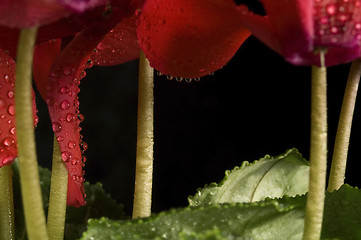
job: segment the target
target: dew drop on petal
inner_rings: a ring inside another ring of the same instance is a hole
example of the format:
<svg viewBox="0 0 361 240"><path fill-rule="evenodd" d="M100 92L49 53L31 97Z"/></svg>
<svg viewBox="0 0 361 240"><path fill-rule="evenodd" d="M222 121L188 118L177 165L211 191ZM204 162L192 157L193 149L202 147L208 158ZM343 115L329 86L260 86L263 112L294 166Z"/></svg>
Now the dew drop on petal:
<svg viewBox="0 0 361 240"><path fill-rule="evenodd" d="M64 110L65 110L69 109L70 105L69 101L65 100L63 100L60 104L60 108Z"/></svg>
<svg viewBox="0 0 361 240"><path fill-rule="evenodd" d="M15 135L16 133L16 129L17 128L13 127L11 128L10 128L9 132L11 133L9 134Z"/></svg>
<svg viewBox="0 0 361 240"><path fill-rule="evenodd" d="M58 136L57 139L58 142L60 142L64 140L64 137L60 136Z"/></svg>
<svg viewBox="0 0 361 240"><path fill-rule="evenodd" d="M6 147L11 147L14 143L15 145L15 141L14 139L10 137L7 137L3 140L2 145Z"/></svg>
<svg viewBox="0 0 361 240"><path fill-rule="evenodd" d="M72 157L70 152L65 151L61 153L62 160L65 162L70 161Z"/></svg>
<svg viewBox="0 0 361 240"><path fill-rule="evenodd" d="M68 146L71 150L72 149L76 147L76 143L73 141L69 141Z"/></svg>
<svg viewBox="0 0 361 240"><path fill-rule="evenodd" d="M15 116L15 105L11 104L12 105L9 105L8 109L8 113L13 116L14 114Z"/></svg>
<svg viewBox="0 0 361 240"><path fill-rule="evenodd" d="M52 124L52 128L55 133L57 133L61 131L62 129L62 128L61 124L57 122L53 122Z"/></svg>

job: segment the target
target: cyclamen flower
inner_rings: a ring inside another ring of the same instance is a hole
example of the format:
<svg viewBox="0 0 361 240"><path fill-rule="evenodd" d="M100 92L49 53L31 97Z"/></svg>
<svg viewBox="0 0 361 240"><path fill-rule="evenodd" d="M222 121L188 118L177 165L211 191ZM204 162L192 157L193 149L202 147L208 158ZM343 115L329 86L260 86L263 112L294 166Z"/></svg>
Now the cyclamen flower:
<svg viewBox="0 0 361 240"><path fill-rule="evenodd" d="M242 23L257 37L278 53L285 57L286 60L296 65L307 65L320 64L320 56L314 53L320 48L326 49L325 60L325 65L330 66L348 62L361 56L361 0L297 0L293 1L283 0L274 1L270 0L261 0L264 6L267 16L260 16L248 11L244 6L237 7L242 16Z"/></svg>
<svg viewBox="0 0 361 240"><path fill-rule="evenodd" d="M138 37L140 46L153 67L162 73L176 77L195 78L203 76L222 68L233 56L239 48L242 43L249 37L250 33L242 24L240 15L233 0L199 0L195 1L191 0L148 0L144 3L138 24Z"/></svg>
<svg viewBox="0 0 361 240"><path fill-rule="evenodd" d="M106 65L119 63L133 59L139 56L139 50L136 38L135 9L138 5L138 1L118 1L112 6L107 6L81 16L70 17L40 28L34 58L34 78L41 96L46 100L52 122L52 126L61 150L61 155L68 170L69 175L68 188L68 205L81 206L85 204L83 184L84 180L82 168L86 158L82 156L87 147L86 143L82 141L79 124L83 120L83 116L79 113L79 104L78 97L80 80L85 76L85 69L91 67L93 63ZM15 57L16 41L11 41L17 38L18 30L1 27L0 53L4 53L0 58L3 62L6 56L15 65L14 61L10 56ZM0 167L4 164L11 164L17 154L16 145L16 140L10 144L11 148L2 149L11 157L6 160L0 158ZM11 68L0 68L0 76L11 75L13 79L15 72L10 72ZM52 39L62 37L73 38L68 44L60 39ZM14 99L10 99L6 103L5 110L14 104ZM0 124L0 131L9 131L7 124ZM5 142L6 135L0 135L0 141ZM5 78L0 78L0 85L5 84ZM9 111L3 113L9 118ZM120 36L127 40L121 41ZM114 41L115 37L119 41ZM61 49L62 45L66 47ZM10 87L14 87L14 83Z"/></svg>
<svg viewBox="0 0 361 240"><path fill-rule="evenodd" d="M230 0L216 0L195 2L187 0L174 0L170 6L168 1L158 1L148 0L146 5L142 8L143 0L124 1L112 1L112 7L108 6L100 12L96 10L81 16L71 16L40 28L34 58L34 78L38 89L42 96L47 102L53 128L61 150L63 159L69 172L68 195L68 205L79 206L84 205L83 192L83 176L82 167L85 161L82 152L86 150L87 146L82 140L79 124L84 118L79 112L78 89L79 82L85 75L85 69L90 67L94 64L101 65L113 65L122 63L138 57L139 53L138 41L143 51L148 53L151 64L161 71L172 76L194 77L203 76L220 68L231 58L238 48L250 34L243 26L234 21L233 17L239 18L234 3ZM8 52L10 56L15 57L18 30L0 27L1 42L0 47ZM154 57L153 50L160 50L169 57L175 57L167 64L163 64L165 59L161 54ZM152 13L152 9L161 9L161 7L169 7L169 12L165 11ZM176 10L186 15L181 19L177 19ZM75 37L67 44L63 39L67 39L76 33ZM174 46L169 46L172 40L177 40ZM150 47L146 42L150 40L154 41ZM170 33L173 29L181 35ZM139 16L138 29L135 24ZM161 20L166 19L166 24Z"/></svg>

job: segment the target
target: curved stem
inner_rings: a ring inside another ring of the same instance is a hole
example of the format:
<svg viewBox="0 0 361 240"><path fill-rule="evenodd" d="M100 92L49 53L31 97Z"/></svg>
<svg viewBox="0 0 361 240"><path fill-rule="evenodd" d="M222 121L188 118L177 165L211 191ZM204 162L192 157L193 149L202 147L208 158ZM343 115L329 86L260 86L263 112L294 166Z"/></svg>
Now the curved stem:
<svg viewBox="0 0 361 240"><path fill-rule="evenodd" d="M33 127L34 121L32 106L32 75L31 75L33 55L33 49L36 37L37 28L22 29L20 36L18 48L16 76L15 87L15 98L16 124L18 144L18 152L21 188L23 204L24 208L27 233L30 240L48 239L45 221L39 178L37 160L35 141L34 131Z"/></svg>
<svg viewBox="0 0 361 240"><path fill-rule="evenodd" d="M64 163L62 160L61 155L60 149L57 141L54 136L53 153L52 171L51 180L51 184L50 193L48 214L47 223L47 227L50 240L64 240L64 232L66 211L67 195L68 176L68 172Z"/></svg>
<svg viewBox="0 0 361 240"><path fill-rule="evenodd" d="M4 239L11 240L15 239L14 224L14 212L13 197L12 170L11 166L3 166L0 170L0 239Z"/></svg>
<svg viewBox="0 0 361 240"><path fill-rule="evenodd" d="M133 218L145 217L150 216L151 212L152 185L153 165L153 107L154 103L153 96L153 90L154 86L153 81L153 68L151 68L149 62L145 57L143 53L141 53L139 67L138 103L137 142L136 165L135 190L134 193Z"/></svg>
<svg viewBox="0 0 361 240"><path fill-rule="evenodd" d="M322 224L324 203L326 180L327 158L327 92L326 69L325 67L319 67L313 66L312 69L311 118L311 136L310 159L310 165L309 188L306 205L305 222L303 238L305 240L316 240L320 239ZM321 51L321 59L323 54Z"/></svg>
<svg viewBox="0 0 361 240"><path fill-rule="evenodd" d="M361 61L358 59L352 63L346 87L341 110L335 142L334 150L329 179L327 191L331 192L340 188L344 183L348 150L349 143L351 131L352 122L356 99L359 84L360 80L361 70Z"/></svg>

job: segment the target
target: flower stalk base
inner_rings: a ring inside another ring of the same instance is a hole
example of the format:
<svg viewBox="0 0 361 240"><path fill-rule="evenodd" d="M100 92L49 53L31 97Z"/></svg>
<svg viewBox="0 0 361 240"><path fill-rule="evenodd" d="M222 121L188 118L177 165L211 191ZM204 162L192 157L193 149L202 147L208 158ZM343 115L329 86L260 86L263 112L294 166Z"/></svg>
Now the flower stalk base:
<svg viewBox="0 0 361 240"><path fill-rule="evenodd" d="M154 81L153 76L154 70L150 66L149 62L141 51L139 66L138 104L137 140L136 165L135 187L134 196L133 213L132 217L135 218L148 217L151 213L152 184L153 170L153 147L154 143L153 136L153 111L154 101L153 97Z"/></svg>
<svg viewBox="0 0 361 240"><path fill-rule="evenodd" d="M312 69L311 116L311 131L310 164L309 189L307 198L304 229L303 240L316 240L320 239L322 224L324 204L326 180L327 158L327 95L326 66L319 67L313 66ZM321 60L323 55L321 51Z"/></svg>
<svg viewBox="0 0 361 240"><path fill-rule="evenodd" d="M13 197L12 170L11 166L3 166L0 170L0 239L12 240L15 239L14 224L14 212Z"/></svg>
<svg viewBox="0 0 361 240"><path fill-rule="evenodd" d="M33 50L37 32L37 28L31 28L22 30L20 35L18 49L15 88L15 99L16 121L16 127L18 143L18 151L21 191L25 215L26 228L29 240L47 240L48 238L45 220L39 178L34 131L34 122L32 102L32 71Z"/></svg>

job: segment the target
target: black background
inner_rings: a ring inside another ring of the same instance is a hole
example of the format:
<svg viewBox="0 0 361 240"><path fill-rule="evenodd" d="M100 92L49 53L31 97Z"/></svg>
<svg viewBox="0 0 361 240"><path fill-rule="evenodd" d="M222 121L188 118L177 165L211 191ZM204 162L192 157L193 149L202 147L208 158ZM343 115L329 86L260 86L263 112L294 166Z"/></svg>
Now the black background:
<svg viewBox="0 0 361 240"><path fill-rule="evenodd" d="M195 194L197 188L212 182L218 182L223 178L225 170L240 166L243 160L252 161L260 158L267 154L278 155L295 146L307 160L309 156L310 120L310 67L296 67L285 62L282 57L270 50L252 36L244 43L235 56L227 65L212 76L203 77L199 82L177 82L155 74L155 98L154 123L155 131L153 205L154 212L187 205L187 196ZM85 116L85 120L82 124L84 139L89 145L86 155L85 178L92 183L102 182L105 189L119 202L124 204L126 213L131 214L134 182L136 134L137 88L138 62L136 60L119 66L109 67L94 67L87 71L87 77L82 80L80 96L80 110ZM349 64L328 68L329 150L329 159L331 159L333 146L340 108L349 68ZM39 115L40 121L36 130L39 161L42 166L51 168L52 135L46 107L42 99L38 96ZM361 186L361 182L357 172L357 162L361 155L358 151L361 141L360 104L356 104L355 114L350 146L346 182L354 186Z"/></svg>

